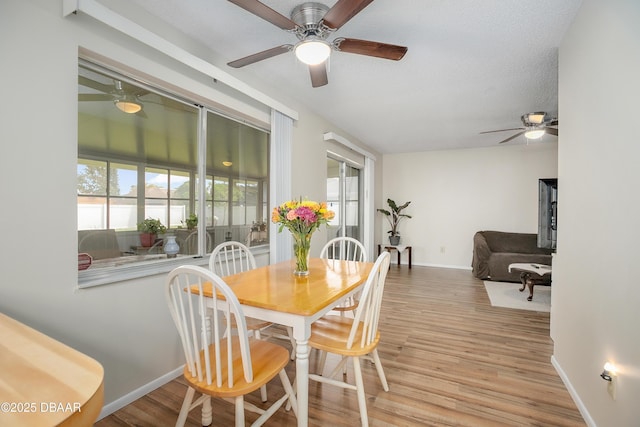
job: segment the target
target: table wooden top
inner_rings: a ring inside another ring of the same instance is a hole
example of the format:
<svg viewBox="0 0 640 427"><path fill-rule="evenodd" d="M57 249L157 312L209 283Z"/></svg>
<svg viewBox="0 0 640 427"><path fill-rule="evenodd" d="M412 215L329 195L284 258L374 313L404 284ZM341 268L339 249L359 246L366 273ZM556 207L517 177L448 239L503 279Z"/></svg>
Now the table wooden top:
<svg viewBox="0 0 640 427"><path fill-rule="evenodd" d="M0 312L0 382L0 425L17 427L24 426L88 426L93 424L99 415L103 404L103 368L98 362L86 355L5 315Z"/></svg>
<svg viewBox="0 0 640 427"><path fill-rule="evenodd" d="M223 278L233 291L241 304L269 309L276 311L308 316L316 313L326 306L339 300L365 282L374 263L311 258L309 265L309 276L299 277L293 274L295 265L293 260L283 262L266 266L229 276ZM204 295L212 296L211 285L207 284L203 289Z"/></svg>

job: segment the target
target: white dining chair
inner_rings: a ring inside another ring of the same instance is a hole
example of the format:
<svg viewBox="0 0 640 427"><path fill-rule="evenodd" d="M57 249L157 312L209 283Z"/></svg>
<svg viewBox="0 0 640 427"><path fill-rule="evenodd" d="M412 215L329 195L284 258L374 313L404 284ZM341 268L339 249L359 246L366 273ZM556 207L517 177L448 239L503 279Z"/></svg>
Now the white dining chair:
<svg viewBox="0 0 640 427"><path fill-rule="evenodd" d="M389 391L388 385L377 350L380 337L378 329L382 300L387 273L389 269L390 255L386 250L377 259L363 287L359 303L354 318L334 315L324 316L312 324L309 346L322 352L340 355L342 359L328 376L321 375L324 368L324 357L319 365L319 374L310 374L308 379L344 388L356 390L362 426L368 426L368 421L365 392L360 364L360 359L373 361L384 390ZM355 384L350 384L342 374L345 364L352 359ZM338 374L343 378L337 379Z"/></svg>
<svg viewBox="0 0 640 427"><path fill-rule="evenodd" d="M170 272L166 281L165 296L171 316L178 330L186 361L183 374L188 388L175 426L183 426L190 411L196 407L202 405L202 425L210 425L214 416L210 397L217 397L235 403L235 427L245 426L245 409L260 414L252 426L263 425L288 399L295 412L297 407L294 392L285 370L289 360L289 353L287 349L277 344L262 340L249 340L245 316L236 296L223 279L205 268L187 265L178 267ZM276 376L280 377L285 393L265 410L243 400L244 396L261 388ZM223 318L234 324L238 333L232 335L223 333L224 329ZM211 297L205 297L204 292L205 286L211 286ZM211 310L212 316L200 315ZM196 391L202 395L194 401Z"/></svg>
<svg viewBox="0 0 640 427"><path fill-rule="evenodd" d="M209 269L216 274L223 277L257 268L255 258L249 248L241 242L233 241L229 241L220 244L214 248L209 258ZM276 332L272 330L273 323L248 317L247 320L247 328L252 331L257 339L262 339L263 332L265 337L269 337L288 340L292 344L291 359L292 361L295 357L296 344L291 327L286 327L287 336ZM266 331L267 327L271 329Z"/></svg>
<svg viewBox="0 0 640 427"><path fill-rule="evenodd" d="M336 237L327 242L320 252L320 257L327 259L337 259L363 262L367 262L367 255L366 250L363 244L355 238L347 237ZM345 299L337 306L333 309L344 315L345 311L354 313L358 305L358 293Z"/></svg>

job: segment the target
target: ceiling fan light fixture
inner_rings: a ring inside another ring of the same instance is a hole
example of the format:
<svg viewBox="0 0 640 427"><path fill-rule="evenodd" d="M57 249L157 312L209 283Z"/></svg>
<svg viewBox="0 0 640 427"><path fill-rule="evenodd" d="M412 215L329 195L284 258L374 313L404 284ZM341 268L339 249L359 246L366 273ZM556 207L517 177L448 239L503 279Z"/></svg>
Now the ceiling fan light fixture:
<svg viewBox="0 0 640 427"><path fill-rule="evenodd" d="M302 62L308 65L317 65L322 63L329 58L331 51L331 46L324 40L310 39L299 42L294 48L296 57Z"/></svg>
<svg viewBox="0 0 640 427"><path fill-rule="evenodd" d="M223 161L222 163L225 167L229 167L232 166L233 163L230 161Z"/></svg>
<svg viewBox="0 0 640 427"><path fill-rule="evenodd" d="M538 139L542 137L545 133L545 129L530 129L525 132L524 135L527 139Z"/></svg>
<svg viewBox="0 0 640 427"><path fill-rule="evenodd" d="M134 114L142 110L142 104L128 96L123 97L114 101L115 106L120 110L125 113Z"/></svg>
<svg viewBox="0 0 640 427"><path fill-rule="evenodd" d="M526 120L528 123L535 124L541 124L545 121L546 113L542 112L536 112L532 113L528 113L526 116Z"/></svg>

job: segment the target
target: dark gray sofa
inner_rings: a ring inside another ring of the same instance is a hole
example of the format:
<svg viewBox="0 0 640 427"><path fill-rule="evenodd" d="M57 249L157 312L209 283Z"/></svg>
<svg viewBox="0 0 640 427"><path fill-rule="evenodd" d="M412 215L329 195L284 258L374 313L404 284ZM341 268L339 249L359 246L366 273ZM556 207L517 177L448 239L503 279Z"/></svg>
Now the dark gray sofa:
<svg viewBox="0 0 640 427"><path fill-rule="evenodd" d="M520 272L509 273L508 266L513 263L535 263L551 265L552 259L552 250L537 247L537 234L516 233L493 231L479 231L473 237L473 252L472 267L474 276L479 279L486 280L512 282L520 282Z"/></svg>

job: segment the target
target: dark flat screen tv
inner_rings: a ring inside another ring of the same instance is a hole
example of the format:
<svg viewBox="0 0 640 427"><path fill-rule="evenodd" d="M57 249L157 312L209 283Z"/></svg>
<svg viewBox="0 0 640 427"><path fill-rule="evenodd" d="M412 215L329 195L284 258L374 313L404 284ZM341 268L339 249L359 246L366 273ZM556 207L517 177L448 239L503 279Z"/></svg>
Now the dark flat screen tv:
<svg viewBox="0 0 640 427"><path fill-rule="evenodd" d="M537 247L556 250L557 228L557 209L558 187L558 179L539 179L539 201L538 226Z"/></svg>

